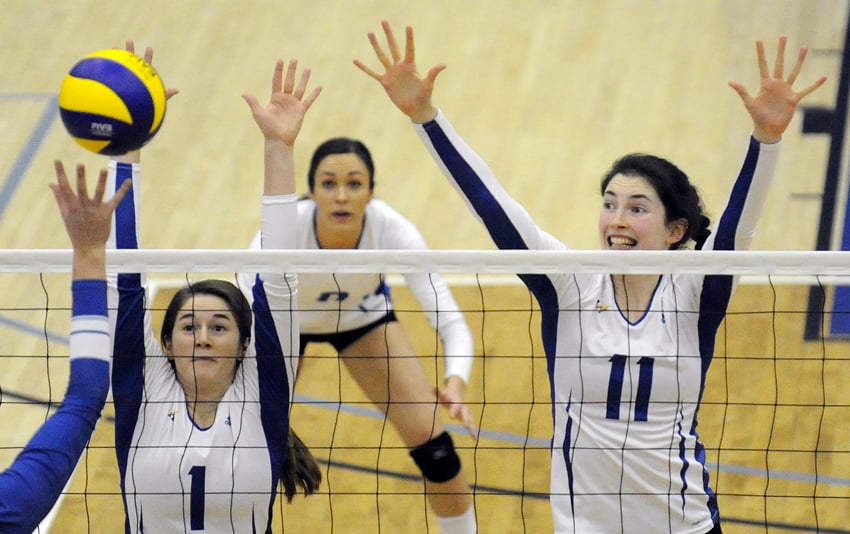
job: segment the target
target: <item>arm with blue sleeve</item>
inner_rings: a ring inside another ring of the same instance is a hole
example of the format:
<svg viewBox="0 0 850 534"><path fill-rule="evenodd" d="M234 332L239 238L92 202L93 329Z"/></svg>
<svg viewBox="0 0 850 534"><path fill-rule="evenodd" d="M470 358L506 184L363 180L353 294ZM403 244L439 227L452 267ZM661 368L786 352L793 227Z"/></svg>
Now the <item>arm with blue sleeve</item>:
<svg viewBox="0 0 850 534"><path fill-rule="evenodd" d="M150 313L146 308L146 273L111 273L107 276L110 322L114 338L113 342L112 391L115 407L115 445L120 471L125 472L127 454L143 399L145 359L147 355L163 354L158 342L154 337ZM110 249L140 249L139 229L137 225L141 193L141 172L140 155L138 151L109 161L107 186L110 191L117 188L128 178L133 179L133 187L115 211L113 228L106 246Z"/></svg>
<svg viewBox="0 0 850 534"><path fill-rule="evenodd" d="M763 209L777 164L781 143L760 143L754 136L750 138L744 161L730 193L729 199L715 229L703 245L702 250L748 250L755 235L757 224ZM719 326L738 281L739 276L721 275L709 275L704 278L701 295L701 305L706 310L713 310L713 313L705 314L703 324L715 328ZM707 336L702 343L704 355L713 352L713 336Z"/></svg>
<svg viewBox="0 0 850 534"><path fill-rule="evenodd" d="M77 165L77 181L78 197L70 185L61 162L55 161L57 183L50 183L73 248L72 279L71 287L72 311L69 344L70 376L64 398L56 413L45 422L7 470L0 474L0 532L30 534L52 508L70 478L102 412L109 389L110 335L107 317L107 294L105 276L105 246L113 208L123 198L129 184L125 184L112 199L102 202L106 179L105 171L101 172L95 194L90 199L86 192L84 166Z"/></svg>
<svg viewBox="0 0 850 534"><path fill-rule="evenodd" d="M416 132L444 174L466 202L476 217L483 223L494 242L501 249L519 250L564 249L565 245L538 227L526 209L508 194L484 160L472 150L439 109L435 118L423 124L413 123Z"/></svg>
<svg viewBox="0 0 850 534"><path fill-rule="evenodd" d="M109 388L109 365L110 343L106 309L106 284L104 280L73 280L72 287L73 298L70 341L70 379L64 399L57 412L46 421L9 468L0 475L0 532L32 532L51 509L69 480L101 414Z"/></svg>
<svg viewBox="0 0 850 534"><path fill-rule="evenodd" d="M256 355L261 407L261 416L271 452L279 451L282 459L286 451L289 426L289 411L294 393L294 385L298 361L299 335L296 309L297 277L294 273L259 273L252 288L254 320L254 353L248 356ZM296 248L295 242L297 219L297 196L293 194L265 195L262 200L261 242L263 250Z"/></svg>
<svg viewBox="0 0 850 534"><path fill-rule="evenodd" d="M768 193L776 169L781 146L781 142L771 143L761 143L751 135L745 157L731 191L725 208L718 222L716 229L709 237L703 247L704 250L746 250L750 248Z"/></svg>

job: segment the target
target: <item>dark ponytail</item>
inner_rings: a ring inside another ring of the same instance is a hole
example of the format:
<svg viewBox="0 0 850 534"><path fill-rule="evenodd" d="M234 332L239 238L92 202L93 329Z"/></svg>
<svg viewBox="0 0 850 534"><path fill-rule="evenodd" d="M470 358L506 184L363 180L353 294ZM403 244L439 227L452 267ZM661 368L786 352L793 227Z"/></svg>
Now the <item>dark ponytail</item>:
<svg viewBox="0 0 850 534"><path fill-rule="evenodd" d="M289 444L287 454L282 467L281 476L281 481L287 501L291 503L300 485L305 497L317 492L322 479L321 470L310 450L290 427L288 440Z"/></svg>
<svg viewBox="0 0 850 534"><path fill-rule="evenodd" d="M701 216L699 222L698 227L692 235L692 238L695 242L695 250L701 250L704 244L710 235L711 234L710 225L710 219L705 216Z"/></svg>

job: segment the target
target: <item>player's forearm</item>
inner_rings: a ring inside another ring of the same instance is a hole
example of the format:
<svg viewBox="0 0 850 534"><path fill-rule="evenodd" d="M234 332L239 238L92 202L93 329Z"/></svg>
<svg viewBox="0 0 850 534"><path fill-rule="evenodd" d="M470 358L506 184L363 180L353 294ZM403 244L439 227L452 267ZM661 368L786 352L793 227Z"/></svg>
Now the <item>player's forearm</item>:
<svg viewBox="0 0 850 534"><path fill-rule="evenodd" d="M106 279L105 260L105 248L101 247L95 248L83 251L79 250L75 250L73 254L72 269L72 280L91 279Z"/></svg>
<svg viewBox="0 0 850 534"><path fill-rule="evenodd" d="M287 195L295 192L294 161L294 147L286 144L278 140L266 139L264 147L264 165L265 169L264 186L264 195L269 196Z"/></svg>

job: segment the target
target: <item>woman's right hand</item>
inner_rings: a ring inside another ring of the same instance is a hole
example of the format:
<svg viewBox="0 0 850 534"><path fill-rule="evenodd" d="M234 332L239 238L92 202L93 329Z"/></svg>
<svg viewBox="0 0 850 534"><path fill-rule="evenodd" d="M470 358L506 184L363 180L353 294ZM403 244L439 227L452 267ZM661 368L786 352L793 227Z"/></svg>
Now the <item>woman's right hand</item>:
<svg viewBox="0 0 850 534"><path fill-rule="evenodd" d="M354 63L358 68L381 84L394 104L415 123L424 123L434 119L437 114L437 109L433 104L431 99L437 75L447 67L443 63L433 66L424 78L418 75L415 60L415 50L412 26L406 27L406 41L404 58L402 58L390 25L387 21L382 21L389 51L389 57L383 50L374 33L370 32L368 36L373 49L384 68L383 75L368 67L359 60L355 59Z"/></svg>
<svg viewBox="0 0 850 534"><path fill-rule="evenodd" d="M296 86L295 81L298 63L294 58L288 65L285 81L283 79L284 60L278 60L275 66L272 84L272 92L269 104L262 106L254 94L242 94L249 106L256 122L266 139L280 141L289 147L293 146L301 127L304 116L320 93L322 88L317 86L310 94L304 97L311 72L310 69L304 69Z"/></svg>

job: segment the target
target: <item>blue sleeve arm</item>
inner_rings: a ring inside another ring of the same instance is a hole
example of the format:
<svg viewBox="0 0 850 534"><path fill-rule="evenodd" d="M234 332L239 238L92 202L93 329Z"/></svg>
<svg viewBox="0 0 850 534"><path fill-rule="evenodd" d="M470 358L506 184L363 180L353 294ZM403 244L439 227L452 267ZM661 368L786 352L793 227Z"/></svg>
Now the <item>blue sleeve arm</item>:
<svg viewBox="0 0 850 534"><path fill-rule="evenodd" d="M141 273L118 273L116 281L118 297L114 339L114 359L112 371L112 384L116 423L115 433L116 445L120 465L129 445L141 405L144 382L144 363L146 355L145 336L145 310L146 296ZM133 187L115 210L114 247L118 249L139 249L137 221L137 212L140 195L140 165L110 161L110 178L117 189L129 176L133 178Z"/></svg>
<svg viewBox="0 0 850 534"><path fill-rule="evenodd" d="M750 137L745 157L730 193L726 208L720 218L716 230L709 238L703 249L720 250L744 250L748 249L754 237L777 165L781 144L763 144Z"/></svg>
<svg viewBox="0 0 850 534"><path fill-rule="evenodd" d="M262 273L256 276L253 290L254 334L262 423L276 475L287 453L290 404L292 397L298 358L299 335L296 309L297 279L296 274ZM297 211L297 198L294 194L263 198L262 211L261 245L263 249L293 249L296 245Z"/></svg>
<svg viewBox="0 0 850 534"><path fill-rule="evenodd" d="M494 242L501 249L541 249L553 247L549 236L538 228L525 208L509 195L486 163L463 139L444 115L438 110L437 118L427 123L415 126L418 135L442 171L486 228Z"/></svg>
<svg viewBox="0 0 850 534"><path fill-rule="evenodd" d="M106 283L102 280L78 280L73 282L73 312L70 342L70 378L65 397L57 412L50 417L36 433L8 470L0 474L0 532L33 532L54 505L71 476L101 414L109 388L109 328L106 315Z"/></svg>

